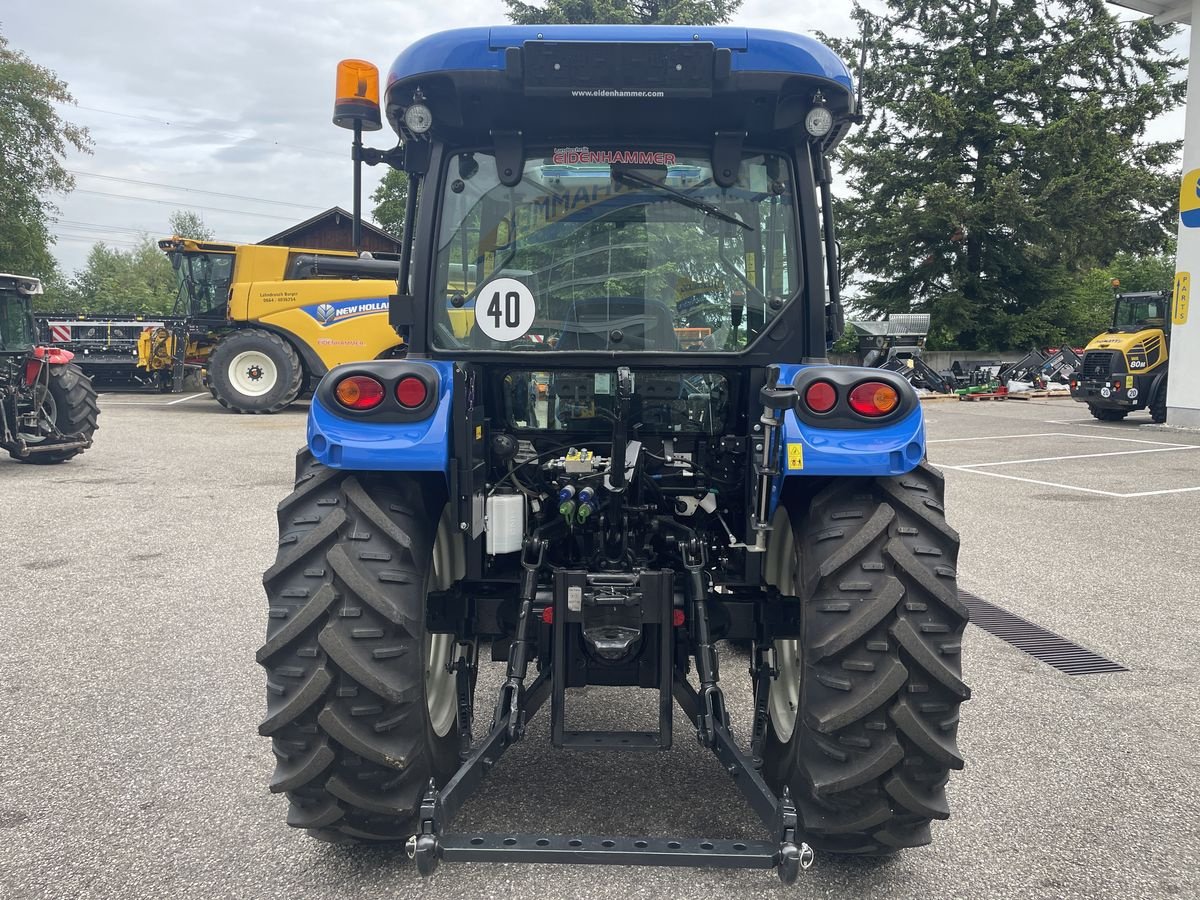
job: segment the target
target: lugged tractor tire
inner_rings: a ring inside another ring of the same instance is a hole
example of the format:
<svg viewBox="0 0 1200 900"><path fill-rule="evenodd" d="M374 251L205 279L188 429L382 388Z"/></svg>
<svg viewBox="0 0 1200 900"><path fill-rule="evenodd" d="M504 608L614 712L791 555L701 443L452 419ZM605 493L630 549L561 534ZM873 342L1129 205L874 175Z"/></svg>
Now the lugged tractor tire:
<svg viewBox="0 0 1200 900"><path fill-rule="evenodd" d="M1120 421L1126 418L1128 411L1119 409L1115 409L1100 407L1089 403L1088 408L1092 416L1101 421Z"/></svg>
<svg viewBox="0 0 1200 900"><path fill-rule="evenodd" d="M296 490L278 506L280 540L276 561L263 577L269 608L267 639L256 658L267 670L267 716L258 731L272 739L276 765L269 790L288 794L288 825L309 830L314 837L335 842L400 842L416 832L416 813L431 777L441 785L458 767L457 697L447 664L456 646L453 635L430 635L425 628L426 593L444 579L447 567L437 565L436 535L443 504L411 476L347 472L322 467L306 449L298 456Z"/></svg>
<svg viewBox="0 0 1200 900"><path fill-rule="evenodd" d="M942 474L925 463L908 474L893 478L833 480L807 504L785 498L795 547L787 572L803 605L801 639L775 641L777 674L771 686L763 773L776 792L788 785L799 812L806 839L815 848L831 852L880 855L930 842L930 821L949 817L945 788L951 770L964 767L956 742L960 704L971 695L961 676L960 645L969 613L957 596L955 569L960 539L944 518Z"/></svg>
<svg viewBox="0 0 1200 900"><path fill-rule="evenodd" d="M91 381L78 366L70 363L63 365L50 366L48 393L44 406L48 406L55 425L65 435L81 434L88 438L92 437L98 428L98 417L100 412L95 389ZM82 447L31 454L26 458L10 451L10 456L22 462L41 465L61 463L83 453Z"/></svg>
<svg viewBox="0 0 1200 900"><path fill-rule="evenodd" d="M234 331L221 339L207 359L208 382L211 395L224 407L241 414L271 414L283 410L296 400L304 384L304 370L296 349L278 334L261 329L248 328Z"/></svg>

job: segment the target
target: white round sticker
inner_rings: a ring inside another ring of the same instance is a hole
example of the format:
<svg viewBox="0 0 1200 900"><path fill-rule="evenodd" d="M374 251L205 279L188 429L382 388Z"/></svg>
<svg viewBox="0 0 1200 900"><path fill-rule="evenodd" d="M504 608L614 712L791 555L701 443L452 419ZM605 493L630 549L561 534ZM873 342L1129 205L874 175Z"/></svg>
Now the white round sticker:
<svg viewBox="0 0 1200 900"><path fill-rule="evenodd" d="M1127 392L1127 397L1132 400L1137 398L1139 394L1139 390L1136 388L1130 388Z"/></svg>
<svg viewBox="0 0 1200 900"><path fill-rule="evenodd" d="M487 284L476 298L475 311L475 322L487 337L500 342L512 342L524 336L532 326L535 316L535 301L531 289L518 280L510 278L499 278Z"/></svg>
<svg viewBox="0 0 1200 900"><path fill-rule="evenodd" d="M1107 398L1111 396L1111 390L1107 386L1100 389L1100 393L1102 397Z"/></svg>

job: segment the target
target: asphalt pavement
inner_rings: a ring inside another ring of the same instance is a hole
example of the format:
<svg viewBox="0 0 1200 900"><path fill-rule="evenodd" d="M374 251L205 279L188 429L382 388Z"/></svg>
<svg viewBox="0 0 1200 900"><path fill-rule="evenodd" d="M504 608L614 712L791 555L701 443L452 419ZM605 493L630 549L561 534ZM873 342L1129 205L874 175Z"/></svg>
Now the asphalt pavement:
<svg viewBox="0 0 1200 900"><path fill-rule="evenodd" d="M959 737L968 767L950 780L951 820L934 824L934 844L884 859L856 860L822 855L791 889L763 871L445 864L426 882L399 853L323 845L284 825L285 801L265 789L273 764L269 743L255 732L264 708L264 677L253 658L267 621L259 576L274 558L274 506L289 490L295 450L304 439L302 407L268 418L225 413L205 395L105 394L95 447L64 466L38 467L0 460L0 521L5 563L0 573L0 898L142 898L627 897L1152 898L1200 896L1200 566L1193 547L1200 492L1200 434L1153 427L1143 413L1121 423L1097 423L1071 400L929 404L930 459L947 470L949 520L963 534L960 586L1130 668L1122 673L1068 677L972 625L964 638L964 668L975 697L964 706ZM541 717L462 813L460 824L477 829L758 838L758 823L713 758L690 738L690 723L677 714L675 748L662 755L553 751ZM572 699L572 712L593 727L627 726L653 716L653 699L593 688ZM722 670L738 736L748 734L748 660L727 648ZM494 664L481 675L479 702L486 707L503 670Z"/></svg>

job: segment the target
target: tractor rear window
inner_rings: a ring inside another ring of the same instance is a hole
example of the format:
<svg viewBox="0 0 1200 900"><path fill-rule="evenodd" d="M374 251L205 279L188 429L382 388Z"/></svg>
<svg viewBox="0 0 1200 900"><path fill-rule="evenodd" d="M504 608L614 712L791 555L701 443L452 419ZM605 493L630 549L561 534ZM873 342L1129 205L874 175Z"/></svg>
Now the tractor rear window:
<svg viewBox="0 0 1200 900"><path fill-rule="evenodd" d="M571 147L527 159L522 181L513 188L500 185L493 156L483 152L452 155L444 187L433 298L434 345L442 350L739 352L763 330L801 284L793 180L785 158L768 154L745 153L733 186L717 186L708 157L652 149L626 150Z"/></svg>
<svg viewBox="0 0 1200 900"><path fill-rule="evenodd" d="M509 427L556 431L611 431L615 406L615 377L612 372L542 371L521 371L507 372L503 382L506 416ZM719 434L725 430L730 391L727 377L718 374L664 370L638 371L633 373L634 383L632 420L638 422L638 433L666 433Z"/></svg>

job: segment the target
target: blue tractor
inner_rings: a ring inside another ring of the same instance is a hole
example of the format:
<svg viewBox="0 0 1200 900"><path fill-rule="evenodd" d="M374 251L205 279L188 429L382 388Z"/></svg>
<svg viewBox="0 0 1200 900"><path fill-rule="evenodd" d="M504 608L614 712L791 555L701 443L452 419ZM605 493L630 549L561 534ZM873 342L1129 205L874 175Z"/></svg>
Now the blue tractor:
<svg viewBox="0 0 1200 900"><path fill-rule="evenodd" d="M842 330L828 154L858 117L849 73L822 43L788 33L727 27L515 26L447 31L413 42L388 74L381 109L401 140L391 151L362 148L361 132L382 126L377 73L361 60L342 63L334 122L355 129L355 161L400 167L410 177L399 282L389 310L404 356L339 366L324 377L314 395L294 491L279 507L279 555L263 578L269 601L268 637L257 658L268 671L268 716L261 726L278 760L270 790L288 795L288 823L326 840L404 844L425 875L443 861L506 861L774 868L789 883L818 851L879 855L929 842L931 820L947 818L947 775L964 764L955 741L960 705L970 694L961 677L960 649L967 613L956 592L957 533L945 522L942 476L927 464L922 412L911 385L891 371L831 366L825 351ZM670 747L677 703L766 826L763 840L456 832L455 814L546 704L551 744L564 750L657 751ZM587 685L621 686L655 696L658 727L620 733L566 726L572 692ZM753 728L735 740L718 669L719 640L751 646ZM477 719L475 689L481 651L508 665L503 683Z"/></svg>

